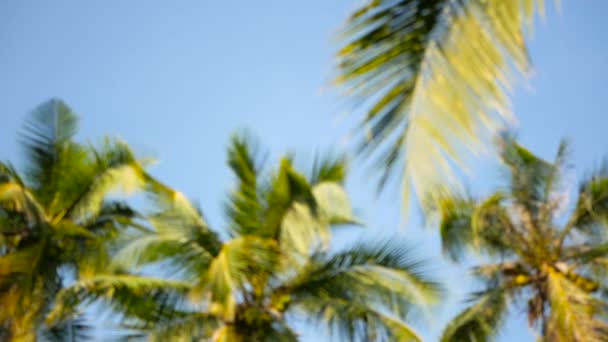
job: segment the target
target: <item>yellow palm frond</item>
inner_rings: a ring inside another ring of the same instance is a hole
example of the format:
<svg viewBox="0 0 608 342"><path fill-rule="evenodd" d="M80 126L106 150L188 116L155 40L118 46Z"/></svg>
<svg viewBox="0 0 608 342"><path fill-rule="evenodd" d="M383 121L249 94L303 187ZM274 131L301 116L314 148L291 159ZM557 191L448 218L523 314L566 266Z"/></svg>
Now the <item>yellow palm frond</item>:
<svg viewBox="0 0 608 342"><path fill-rule="evenodd" d="M458 172L470 156L483 152L489 139L512 119L509 94L518 76L527 73L530 67L526 47L525 37L537 12L543 12L544 0L467 0L463 1L441 0L371 0L351 16L342 34L344 45L338 53L339 75L336 80L354 104L367 111L356 133L362 156L375 155L382 170L381 186L403 167L403 194L406 207L411 191L415 193L423 206L436 199L459 188Z"/></svg>

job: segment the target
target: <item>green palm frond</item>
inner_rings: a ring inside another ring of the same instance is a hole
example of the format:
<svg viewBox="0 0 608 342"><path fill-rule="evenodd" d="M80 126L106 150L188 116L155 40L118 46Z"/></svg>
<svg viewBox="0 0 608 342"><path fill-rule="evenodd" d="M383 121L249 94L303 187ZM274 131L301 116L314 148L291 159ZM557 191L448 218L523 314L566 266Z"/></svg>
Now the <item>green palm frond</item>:
<svg viewBox="0 0 608 342"><path fill-rule="evenodd" d="M450 197L445 197L436 203L436 211L440 214L439 227L443 252L447 256L453 261L459 261L465 250L473 244L473 230L471 226L472 217L476 204L473 199L465 197L455 196Z"/></svg>
<svg viewBox="0 0 608 342"><path fill-rule="evenodd" d="M510 187L515 199L525 206L532 206L537 205L543 201L545 197L548 182L553 179L555 170L560 166L554 165L540 158L521 145L512 137L505 137L500 141L501 155L501 161L509 168L510 172L509 177Z"/></svg>
<svg viewBox="0 0 608 342"><path fill-rule="evenodd" d="M323 154L319 153L315 157L309 177L310 183L314 185L323 182L331 182L341 184L345 181L348 165L346 155Z"/></svg>
<svg viewBox="0 0 608 342"><path fill-rule="evenodd" d="M201 232L197 235L192 235L176 230L175 231L145 232L138 232L134 234L125 234L120 242L122 246L113 258L112 266L121 269L132 269L158 262L170 260L169 268L171 273L184 273L189 277L194 277L208 267L218 248L215 242L217 237L213 235L214 244L205 243L212 232Z"/></svg>
<svg viewBox="0 0 608 342"><path fill-rule="evenodd" d="M324 181L314 186L312 190L316 204L320 212L330 225L351 224L357 224L358 222L354 215L350 201L350 200L344 188L337 183Z"/></svg>
<svg viewBox="0 0 608 342"><path fill-rule="evenodd" d="M260 159L257 144L252 138L245 135L234 135L231 140L228 150L228 164L235 175L237 179L237 187L232 193L226 207L227 216L230 220L230 229L244 235L257 232L262 229L260 219L263 208L261 201L259 190L260 185L259 175L263 168L263 158Z"/></svg>
<svg viewBox="0 0 608 342"><path fill-rule="evenodd" d="M186 315L174 317L165 322L148 327L144 327L141 329L147 337L146 341L153 342L176 341L183 341L204 340L208 339L221 324L217 317L208 314L191 312Z"/></svg>
<svg viewBox="0 0 608 342"><path fill-rule="evenodd" d="M340 338L340 340L361 341L381 341L418 342L423 341L413 329L402 321L380 311L371 306L365 305L365 302L352 301L348 299L332 298L316 298L304 301L303 306L309 316L309 319L317 325L325 325L329 327L331 334Z"/></svg>
<svg viewBox="0 0 608 342"><path fill-rule="evenodd" d="M109 304L112 309L129 317L133 317L149 321L158 320L166 314L162 310L166 307L176 307L177 303L184 300L185 296L191 289L191 285L185 282L138 276L115 274L98 274L89 278L77 281L74 285L61 290L57 297L56 303L46 319L49 324L60 322L74 315L80 305L90 303L100 299ZM173 305L166 305L166 301L173 301Z"/></svg>
<svg viewBox="0 0 608 342"><path fill-rule="evenodd" d="M99 209L96 216L91 217L83 222L82 225L87 227L87 229L97 234L114 236L113 234L115 230L112 228L122 228L131 227L140 230L145 230L148 228L144 228L142 223L144 216L133 209L129 204L124 201L118 200L104 200Z"/></svg>
<svg viewBox="0 0 608 342"><path fill-rule="evenodd" d="M338 225L359 223L353 214L349 198L343 188L337 183L325 181L317 184L311 188L312 198L308 201L295 201L285 213L281 224L279 240L282 248L289 251L294 250L303 255L307 255L312 251L318 248L326 248L329 242L330 228Z"/></svg>
<svg viewBox="0 0 608 342"><path fill-rule="evenodd" d="M62 101L55 98L42 104L32 112L26 124L22 138L26 149L28 160L27 177L34 187L43 193L42 197L51 196L59 176L58 172L67 172L59 168L58 161L66 155L72 156L75 161L78 150L71 140L78 130L78 119L74 112ZM78 157L84 157L80 153ZM46 200L51 200L47 197Z"/></svg>
<svg viewBox="0 0 608 342"><path fill-rule="evenodd" d="M593 228L597 225L606 225L608 222L608 161L604 161L598 168L582 181L580 186L578 200L572 220L572 224L578 228L584 230L589 230Z"/></svg>
<svg viewBox="0 0 608 342"><path fill-rule="evenodd" d="M10 164L0 163L0 204L3 209L21 212L26 216L28 220L35 222L44 222L46 218L46 214L44 209L27 187L17 171Z"/></svg>
<svg viewBox="0 0 608 342"><path fill-rule="evenodd" d="M608 305L600 301L584 290L580 288L568 279L566 275L554 269L548 269L548 295L550 304L552 309L547 321L547 340L560 342L571 341L599 342L608 340L608 324L604 321L594 317L594 315L605 316L608 311Z"/></svg>
<svg viewBox="0 0 608 342"><path fill-rule="evenodd" d="M504 205L508 196L501 192L497 192L479 202L472 213L471 226L473 234L473 244L479 249L491 255L506 254L510 254L521 250L521 244L529 243L526 239L526 232L522 232L516 228L509 215L509 211Z"/></svg>
<svg viewBox="0 0 608 342"><path fill-rule="evenodd" d="M275 238L279 237L281 233L281 225L284 217L287 212L295 202L299 202L307 206L316 214L316 204L312 193L312 189L305 176L295 170L290 159L285 157L281 161L278 169L272 177L264 193L265 201L266 205L264 209L264 231L260 232L263 236Z"/></svg>
<svg viewBox="0 0 608 342"><path fill-rule="evenodd" d="M525 73L529 67L525 41L525 36L537 11L542 9L544 0L485 1L473 0L460 1L443 0L370 0L351 15L341 34L343 46L337 55L339 73L336 82L343 87L347 97L355 105L365 108L366 113L356 133L362 156L376 155L378 164L383 167L382 186L389 176L403 173L404 197L407 201L411 186L420 199L441 196L458 186L454 166L463 164L468 153L482 150L489 139L511 116L508 94L518 74Z"/></svg>
<svg viewBox="0 0 608 342"><path fill-rule="evenodd" d="M505 198L504 194L499 192L480 201L467 197L457 196L445 197L437 201L436 209L439 213L440 230L443 252L454 261L459 261L467 249L482 251L491 254L505 253L510 246L517 249L517 245L523 241L523 236L519 231L515 230L506 209L502 207L502 202Z"/></svg>
<svg viewBox="0 0 608 342"><path fill-rule="evenodd" d="M377 306L382 305L391 312L404 318L408 308L419 306L423 307L437 300L441 293L441 289L437 283L431 280L421 271L424 267L424 263L413 259L409 250L401 244L394 243L370 244L358 243L347 249L331 255L323 252L313 255L308 266L300 270L299 276L295 277L292 281L284 286L297 304L301 295L304 302L308 300L337 299L362 303L373 303Z"/></svg>
<svg viewBox="0 0 608 342"><path fill-rule="evenodd" d="M608 256L608 242L605 242L592 245L578 245L567 248L564 249L564 253L568 259L573 260L581 264L586 264L592 262L596 259L601 258Z"/></svg>
<svg viewBox="0 0 608 342"><path fill-rule="evenodd" d="M83 179L84 186L77 192L69 205L65 210L65 215L77 220L83 220L91 216L95 217L102 208L103 201L113 191L122 193L127 195L145 188L145 177L142 169L138 161L126 143L118 140L113 141L107 138L104 144L99 150L93 150L92 153L95 157L95 161L91 166L88 173L81 173L79 178L86 178L86 181Z"/></svg>
<svg viewBox="0 0 608 342"><path fill-rule="evenodd" d="M154 201L158 211L144 218L152 227L141 226L137 229L123 234L118 241L119 251L115 254L112 264L119 269L130 269L165 260L171 260L174 267L170 271L183 271L191 275L198 275L202 271L207 268L211 259L219 253L221 246L221 242L217 234L210 229L201 214L194 205L180 194L157 182L156 187L160 189L154 191Z"/></svg>
<svg viewBox="0 0 608 342"><path fill-rule="evenodd" d="M507 294L503 288L495 288L474 295L472 299L473 304L467 308L453 319L445 329L440 340L442 342L482 341L492 341L496 339L499 330L505 318L507 311Z"/></svg>
<svg viewBox="0 0 608 342"><path fill-rule="evenodd" d="M256 279L262 279L272 274L278 266L279 251L276 242L270 239L265 239L255 236L247 235L236 238L224 243L220 251L211 262L207 270L201 274L201 278L195 286L192 294L195 298L200 299L210 296L212 302L215 306L214 312L228 318L233 318L236 301L236 296L245 289L247 284L256 284ZM253 291L264 291L261 287Z"/></svg>
<svg viewBox="0 0 608 342"><path fill-rule="evenodd" d="M78 128L78 120L76 115L66 104L59 100L53 99L41 105L33 111L26 122L22 136L22 140L26 150L27 161L26 176L27 183L38 200L45 207L48 216L52 217L60 213L68 207L72 196L79 193L80 189L88 183L88 179L82 177L83 174L89 174L90 165L87 161L88 156L87 149L72 140Z"/></svg>

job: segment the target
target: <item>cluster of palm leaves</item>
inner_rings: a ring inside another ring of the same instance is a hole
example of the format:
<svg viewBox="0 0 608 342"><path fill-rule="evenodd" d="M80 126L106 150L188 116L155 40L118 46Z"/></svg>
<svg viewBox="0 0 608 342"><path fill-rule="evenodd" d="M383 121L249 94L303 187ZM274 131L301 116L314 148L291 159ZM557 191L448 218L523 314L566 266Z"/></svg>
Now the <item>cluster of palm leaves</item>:
<svg viewBox="0 0 608 342"><path fill-rule="evenodd" d="M472 294L470 306L457 316L444 332L442 341L483 341L493 339L507 315L509 306L522 307L527 314L530 325L537 328L542 341L608 341L608 302L605 297L608 248L606 225L608 217L608 165L603 165L581 183L576 200L569 214L567 202L568 192L564 179L567 168L567 145L562 142L554 161L550 163L537 157L508 137L502 145L502 159L508 171L505 187L486 197L478 198L467 196L445 198L438 206L440 215L442 243L445 251L455 261L467 250L475 251L490 261L474 268L473 272L483 285L481 290Z"/></svg>
<svg viewBox="0 0 608 342"><path fill-rule="evenodd" d="M396 242L357 243L342 249L330 249L331 232L337 227L358 225L343 187L346 170L345 158L318 158L307 176L295 169L291 158L283 157L275 170L267 170L252 140L244 136L234 136L228 150L228 161L238 183L226 202L226 230L211 230L198 209L179 193L168 188L147 174L139 161L123 142L106 139L100 148L74 142L77 118L63 102L54 99L38 108L27 123L23 140L29 159L22 178L12 166L3 164L0 190L2 251L0 258L1 288L0 320L4 339L21 341L48 340L73 340L90 337L81 315L89 303L100 301L119 318L120 328L128 330L130 338L144 337L150 340L295 341L299 335L289 326L293 319L306 319L326 326L332 333L350 340L418 340L417 335L405 321L415 308L438 299L440 287L421 273L421 263L412 258L406 245ZM115 190L127 193L137 190L144 190L153 204L148 214L138 213L123 202L113 201Z"/></svg>
<svg viewBox="0 0 608 342"><path fill-rule="evenodd" d="M440 286L425 276L421 262L413 259L407 247L398 241L358 243L340 249L330 246L335 228L358 226L343 185L347 170L344 157L318 158L309 172L298 172L291 157L282 158L275 169L269 169L252 139L242 135L231 138L227 160L237 184L227 197L224 230L212 229L199 210L183 196L146 173L146 159L139 159L123 141L107 138L98 145L76 143L77 117L63 102L54 99L37 108L26 123L22 139L27 160L20 172L9 163L0 163L0 341L74 341L93 337L83 314L92 303L99 303L113 313L122 338L158 341L298 341L299 335L291 323L304 320L326 327L330 333L345 340L380 341L416 341L421 340L407 322L419 308L440 298ZM524 309L542 341L608 341L608 318L605 279L608 269L608 165L603 165L582 182L574 203L568 207L566 144L561 144L554 162L543 161L508 137L501 140L500 157L508 172L505 187L487 197L460 196L458 169L511 119L508 94L517 77L530 69L525 42L535 16L543 12L544 0L369 0L351 15L343 31L343 46L338 54L340 73L337 80L357 108L363 108L365 113L357 132L359 151L365 157L374 156L381 170L381 187L401 168L404 200L413 190L427 215L437 214L445 255L458 262L467 251L483 256L486 262L472 269L482 288L472 294L470 303L444 330L441 341L486 341L495 339L511 309ZM151 208L136 211L123 197L136 191L146 192Z"/></svg>
<svg viewBox="0 0 608 342"><path fill-rule="evenodd" d="M40 329L45 315L51 308L55 297L67 280L93 273L110 260L107 241L112 239L135 219L135 213L122 202L110 200L108 194L114 190L129 192L145 183L145 174L140 164L128 147L122 141L106 139L99 147L77 144L73 139L77 126L77 119L66 105L59 101L52 100L39 107L26 123L22 139L27 162L22 174L10 164L0 163L0 302L0 325L3 338L24 341L36 340L36 335L61 336L73 328L86 327L78 322Z"/></svg>

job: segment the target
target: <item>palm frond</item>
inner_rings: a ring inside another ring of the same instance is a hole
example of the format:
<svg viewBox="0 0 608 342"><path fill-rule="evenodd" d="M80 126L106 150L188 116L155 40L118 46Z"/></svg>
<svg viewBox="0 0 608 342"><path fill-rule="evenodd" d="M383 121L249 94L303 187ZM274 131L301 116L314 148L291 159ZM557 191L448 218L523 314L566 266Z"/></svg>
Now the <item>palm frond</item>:
<svg viewBox="0 0 608 342"><path fill-rule="evenodd" d="M295 201L285 213L281 224L279 240L282 248L289 253L294 251L302 255L307 255L317 248L326 248L329 241L331 227L344 224L359 224L353 214L349 198L343 188L337 183L327 181L319 183L312 187L312 195L313 205L303 201Z"/></svg>
<svg viewBox="0 0 608 342"><path fill-rule="evenodd" d="M170 264L164 263L170 269L164 269L168 274L182 273L190 277L194 277L204 271L209 265L213 256L210 251L201 246L197 241L190 238L185 234L177 232L140 232L136 234L125 234L123 239L121 239L124 244L114 256L112 262L112 266L118 269L131 269L163 261L170 261Z"/></svg>
<svg viewBox="0 0 608 342"><path fill-rule="evenodd" d="M121 238L117 241L118 251L114 257L112 264L120 269L129 269L165 260L171 260L178 270L186 270L193 274L198 274L207 267L212 257L218 254L221 247L221 242L217 234L208 227L200 212L185 198L181 194L158 183L159 190L155 190L154 200L158 211L144 218L152 227L138 226L135 230L122 234Z"/></svg>
<svg viewBox="0 0 608 342"><path fill-rule="evenodd" d="M121 141L106 139L101 148L90 152L96 157L88 171L79 173L79 179L82 179L82 187L72 193L74 194L65 210L64 215L78 221L83 221L90 217L96 217L102 208L104 199L112 192L120 192L124 194L130 194L136 191L145 189L146 183L146 177L140 164L127 144Z"/></svg>
<svg viewBox="0 0 608 342"><path fill-rule="evenodd" d="M265 278L272 274L278 266L279 251L275 240L265 239L255 236L247 235L236 238L224 243L220 251L211 262L207 270L203 273L194 288L192 294L194 299L202 299L209 296L214 306L212 312L222 316L226 319L233 319L237 296L245 290L245 285L257 284L256 279ZM252 291L264 291L262 287Z"/></svg>
<svg viewBox="0 0 608 342"><path fill-rule="evenodd" d="M396 243L386 243L373 244L358 243L347 249L331 255L324 252L313 255L308 267L302 268L297 276L281 287L293 298L294 304L301 300L316 299L330 299L335 298L351 302L368 303L378 308L383 307L401 318L405 318L406 313L414 307L421 308L437 300L441 293L441 288L437 283L431 280L421 271L425 267L423 262L413 259L408 248Z"/></svg>
<svg viewBox="0 0 608 342"><path fill-rule="evenodd" d="M45 221L47 217L44 209L38 202L33 194L21 184L14 182L6 182L4 183L0 183L0 204L2 208L23 213L30 222L36 222L40 223Z"/></svg>
<svg viewBox="0 0 608 342"><path fill-rule="evenodd" d="M490 1L412 0L369 0L350 17L341 35L344 45L337 55L339 72L337 83L343 86L347 97L356 105L363 105L367 112L357 132L362 155L376 154L384 173L381 183L399 168L403 167L404 195L407 200L410 183L419 198L442 196L456 185L454 163L461 164L469 152L481 151L494 132L511 118L508 94L515 80L513 76L527 71L529 65L524 36L535 14L535 9L542 8L543 0Z"/></svg>
<svg viewBox="0 0 608 342"><path fill-rule="evenodd" d="M86 148L74 143L72 139L78 128L78 119L74 112L63 102L57 99L53 99L44 103L32 112L25 125L21 140L24 144L27 159L26 178L28 185L39 201L47 210L48 215L52 216L64 208L66 200L63 195L75 193L82 184L79 182L81 173L86 173L88 166L86 162L87 156Z"/></svg>
<svg viewBox="0 0 608 342"><path fill-rule="evenodd" d="M580 264L586 264L592 262L598 258L602 258L608 256L608 243L606 242L593 245L578 245L565 248L564 253L566 258L574 261Z"/></svg>
<svg viewBox="0 0 608 342"><path fill-rule="evenodd" d="M283 158L278 169L272 177L264 192L265 201L264 214L264 230L258 233L265 237L279 238L281 233L281 226L285 215L295 202L299 202L308 206L309 209L316 211L316 204L312 193L312 189L305 177L294 169L292 162L289 158Z"/></svg>
<svg viewBox="0 0 608 342"><path fill-rule="evenodd" d="M454 261L459 261L466 249L470 249L492 255L518 249L518 244L522 242L523 236L513 225L506 209L501 206L504 199L504 194L498 192L478 202L470 197L456 196L447 196L437 201L436 207L439 214L440 231L443 251Z"/></svg>
<svg viewBox="0 0 608 342"><path fill-rule="evenodd" d="M299 202L294 202L284 215L281 225L279 239L280 246L282 250L286 251L286 255L294 254L301 255L307 255L316 248L326 248L329 242L330 234L328 222L323 219L307 205Z"/></svg>
<svg viewBox="0 0 608 342"><path fill-rule="evenodd" d="M558 176L560 165L555 165L540 158L521 145L512 137L506 136L500 141L501 149L501 160L509 168L509 182L510 192L513 199L533 216L532 219L537 219L541 209L546 202L548 193L554 189L550 189L554 184L553 180Z"/></svg>
<svg viewBox="0 0 608 342"><path fill-rule="evenodd" d="M317 154L314 159L312 169L309 176L310 184L315 185L322 182L329 182L341 184L345 181L348 166L346 156L342 155L322 154Z"/></svg>
<svg viewBox="0 0 608 342"><path fill-rule="evenodd" d="M445 329L439 341L443 342L480 341L492 341L496 339L499 330L505 319L507 308L507 294L503 288L499 287L475 294L472 300L473 304L467 308L453 319Z"/></svg>
<svg viewBox="0 0 608 342"><path fill-rule="evenodd" d="M441 243L444 255L448 256L453 261L458 261L464 253L466 249L472 246L473 242L472 217L476 204L471 198L451 196L442 198L436 205L437 211L440 216L439 221L440 234L441 238Z"/></svg>
<svg viewBox="0 0 608 342"><path fill-rule="evenodd" d="M477 249L485 252L490 255L502 254L503 255L525 250L523 245L528 244L526 232L521 232L512 221L508 209L503 206L507 196L499 191L489 196L478 203L473 212L471 222L471 226L473 234L473 244Z"/></svg>
<svg viewBox="0 0 608 342"><path fill-rule="evenodd" d="M330 225L351 224L357 224L358 220L354 216L351 204L348 195L342 186L338 183L325 181L314 186L312 190L317 207L321 213Z"/></svg>
<svg viewBox="0 0 608 342"><path fill-rule="evenodd" d="M115 274L99 274L92 277L78 281L73 285L60 291L57 296L56 303L46 319L47 323L51 325L55 324L73 316L80 305L87 304L100 300L110 305L112 309L119 313L146 321L161 321L167 314L164 309L177 307L179 302L185 300L185 296L191 288L190 284L184 282L138 276ZM167 305L168 300L174 304Z"/></svg>
<svg viewBox="0 0 608 342"><path fill-rule="evenodd" d="M566 275L550 267L547 272L548 276L548 299L551 306L551 312L548 318L546 330L548 340L561 342L570 341L587 341L594 342L605 341L608 337L608 324L597 317L606 315L608 308L607 304L595 298L590 294L577 286L568 279Z"/></svg>
<svg viewBox="0 0 608 342"><path fill-rule="evenodd" d="M147 336L147 341L154 342L196 340L203 340L212 336L214 331L220 326L220 322L217 317L208 314L191 312L184 315L176 317L160 324L156 323L141 329Z"/></svg>
<svg viewBox="0 0 608 342"><path fill-rule="evenodd" d="M329 327L331 334L338 337L342 340L359 341L381 341L418 342L423 341L414 330L414 329L398 319L382 312L362 302L347 299L333 298L316 298L303 301L302 306L309 315L309 319L317 325L325 325Z"/></svg>
<svg viewBox="0 0 608 342"><path fill-rule="evenodd" d="M579 190L578 199L572 219L572 224L579 229L589 231L596 226L605 226L608 222L608 160L605 161L595 170L581 182Z"/></svg>
<svg viewBox="0 0 608 342"><path fill-rule="evenodd" d="M250 234L254 234L262 229L260 217L262 213L263 207L258 189L259 185L259 174L263 168L263 158L258 157L259 154L257 144L252 138L244 135L236 135L232 137L228 150L228 164L238 180L236 189L232 193L226 206L226 212L229 219L230 229L243 235Z"/></svg>

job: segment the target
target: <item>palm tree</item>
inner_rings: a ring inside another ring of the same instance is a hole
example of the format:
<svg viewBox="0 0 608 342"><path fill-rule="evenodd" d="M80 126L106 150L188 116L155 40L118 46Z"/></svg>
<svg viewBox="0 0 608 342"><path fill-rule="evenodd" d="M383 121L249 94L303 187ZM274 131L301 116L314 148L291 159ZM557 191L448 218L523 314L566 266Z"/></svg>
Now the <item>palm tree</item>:
<svg viewBox="0 0 608 342"><path fill-rule="evenodd" d="M78 127L77 117L64 102L54 99L39 106L27 120L22 138L27 163L23 173L19 173L10 163L0 163L0 327L2 340L34 341L38 337L48 340L71 340L76 337L86 337L87 325L78 319L54 326L44 326L44 317L51 308L55 297L66 281L92 274L109 260L107 241L113 239L121 229L136 224L137 214L123 202L109 199L109 192L115 190L128 192L144 186L147 177L128 146L121 141L106 139L99 148L76 143L73 139Z"/></svg>
<svg viewBox="0 0 608 342"><path fill-rule="evenodd" d="M338 75L336 81L355 108L364 110L365 114L355 132L359 154L365 157L372 157L381 170L380 186L397 174L402 175L404 203L407 208L410 191L414 191L423 205L427 196L434 200L459 188L456 167L462 166L470 154L481 151L496 130L506 124L511 117L509 94L517 75L526 74L530 65L524 37L531 30L535 12L543 13L544 0L366 0L364 4L350 16L340 36L343 45L338 54Z"/></svg>
<svg viewBox="0 0 608 342"><path fill-rule="evenodd" d="M446 198L439 205L441 233L444 251L456 261L468 248L494 261L475 267L472 272L483 284L483 289L472 294L471 304L448 325L443 334L442 341L491 341L498 333L510 306L524 306L531 326L537 328L543 341L561 342L570 341L608 341L608 303L605 299L608 249L607 231L608 207L608 163L604 165L581 182L573 211L566 216L568 189L564 180L567 150L565 142L561 144L554 162L550 163L538 158L508 137L502 147L502 160L508 168L508 182L504 188L485 198L474 199L469 196Z"/></svg>
<svg viewBox="0 0 608 342"><path fill-rule="evenodd" d="M81 303L101 298L125 315L125 325L133 329L145 331L151 341L183 341L202 340L225 341L296 341L299 335L289 326L290 319L304 318L329 327L332 332L348 340L377 340L416 341L420 340L412 328L404 322L411 309L438 297L439 286L421 275L421 263L412 259L407 249L401 244L388 242L375 244L361 243L337 251L329 249L330 233L334 227L356 223L347 196L342 187L345 174L344 158L318 159L308 177L295 170L291 158L283 158L275 172L267 173L255 146L247 137L233 137L228 152L229 163L238 183L226 202L227 238L223 239L207 225L201 214L180 195L161 202L161 211L149 218L154 230L134 232L114 260L114 267L125 269L152 264L168 271L172 278L164 280L137 275L102 275L80 282L62 292L59 305L49 320L60 320L64 313L69 313ZM134 305L148 308L133 312Z"/></svg>

